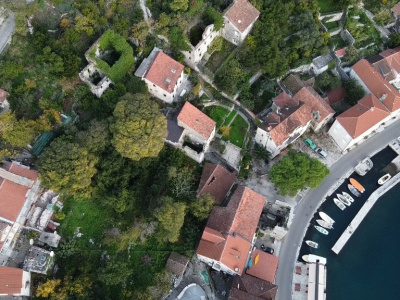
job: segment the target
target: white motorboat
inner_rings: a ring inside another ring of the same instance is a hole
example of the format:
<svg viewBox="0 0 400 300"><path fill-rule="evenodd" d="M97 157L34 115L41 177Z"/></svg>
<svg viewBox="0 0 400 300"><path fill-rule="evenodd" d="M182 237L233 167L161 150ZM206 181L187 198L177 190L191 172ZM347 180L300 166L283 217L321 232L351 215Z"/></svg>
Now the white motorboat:
<svg viewBox="0 0 400 300"><path fill-rule="evenodd" d="M333 227L332 223L329 223L323 220L319 219L315 221L321 226L327 229L333 229Z"/></svg>
<svg viewBox="0 0 400 300"><path fill-rule="evenodd" d="M314 225L314 226L316 229L316 230L325 235L328 235L329 232L327 232L329 231L319 226Z"/></svg>
<svg viewBox="0 0 400 300"><path fill-rule="evenodd" d="M319 247L318 243L317 243L313 241L308 240L304 242L309 246L313 248L317 248L316 249Z"/></svg>
<svg viewBox="0 0 400 300"><path fill-rule="evenodd" d="M333 200L336 205L343 211L346 207L343 203L344 202L342 202L336 198L333 199Z"/></svg>
<svg viewBox="0 0 400 300"><path fill-rule="evenodd" d="M342 192L343 196L347 198L350 202L354 202L354 198L351 196L346 192Z"/></svg>
<svg viewBox="0 0 400 300"><path fill-rule="evenodd" d="M305 262L309 262L308 255L303 255L302 258Z"/></svg>
<svg viewBox="0 0 400 300"><path fill-rule="evenodd" d="M322 217L320 218L327 222L332 224L336 222L335 221L325 213L323 212L319 212L319 216Z"/></svg>
<svg viewBox="0 0 400 300"><path fill-rule="evenodd" d="M351 203L346 197L341 194L337 194L339 200L345 204L345 205L350 206L351 204Z"/></svg>
<svg viewBox="0 0 400 300"><path fill-rule="evenodd" d="M388 173L386 174L379 179L378 182L379 185L382 185L388 181L391 177L392 176Z"/></svg>

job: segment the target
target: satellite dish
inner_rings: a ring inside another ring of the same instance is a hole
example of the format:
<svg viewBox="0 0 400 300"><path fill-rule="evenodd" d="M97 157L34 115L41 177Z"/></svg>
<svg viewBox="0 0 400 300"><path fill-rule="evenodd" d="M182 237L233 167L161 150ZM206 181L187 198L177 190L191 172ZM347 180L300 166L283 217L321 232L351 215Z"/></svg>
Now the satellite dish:
<svg viewBox="0 0 400 300"><path fill-rule="evenodd" d="M52 250L50 253L50 257L53 257L54 256L54 252Z"/></svg>
<svg viewBox="0 0 400 300"><path fill-rule="evenodd" d="M29 242L30 245L33 245L34 244L34 240L32 239L30 239Z"/></svg>

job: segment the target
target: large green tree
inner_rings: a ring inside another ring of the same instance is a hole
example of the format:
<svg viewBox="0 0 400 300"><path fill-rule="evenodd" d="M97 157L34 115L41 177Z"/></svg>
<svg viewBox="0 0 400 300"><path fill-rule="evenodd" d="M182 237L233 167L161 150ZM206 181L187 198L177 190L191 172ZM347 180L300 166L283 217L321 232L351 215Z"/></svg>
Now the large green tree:
<svg viewBox="0 0 400 300"><path fill-rule="evenodd" d="M156 213L156 217L159 222L159 235L163 240L171 242L177 242L179 238L181 228L182 228L186 212L186 204L181 202L174 202L172 198L168 197L163 197L163 204L160 209Z"/></svg>
<svg viewBox="0 0 400 300"><path fill-rule="evenodd" d="M296 195L298 191L303 189L306 187L316 188L329 173L329 169L317 159L311 158L307 155L303 153L299 153L293 150L290 150L288 155L283 158L280 162L272 167L269 174L269 178L279 190L280 194L284 195L288 195L292 197Z"/></svg>
<svg viewBox="0 0 400 300"><path fill-rule="evenodd" d="M95 164L97 163L97 157L89 153L87 149L80 147L78 144L59 138L50 144L38 160L38 164L39 176L43 187L52 189L54 191L69 195L88 194L88 189L91 183L92 178L96 172Z"/></svg>
<svg viewBox="0 0 400 300"><path fill-rule="evenodd" d="M115 107L113 120L109 130L113 133L112 143L116 150L123 156L136 161L146 157L157 157L164 144L164 140L167 135L167 123L165 118L159 111L158 104L154 101L150 101L149 96L144 94L125 94Z"/></svg>
<svg viewBox="0 0 400 300"><path fill-rule="evenodd" d="M190 206L190 210L193 215L200 220L204 220L204 219L208 218L209 215L212 209L215 204L215 200L211 195L207 194L205 194L192 202Z"/></svg>

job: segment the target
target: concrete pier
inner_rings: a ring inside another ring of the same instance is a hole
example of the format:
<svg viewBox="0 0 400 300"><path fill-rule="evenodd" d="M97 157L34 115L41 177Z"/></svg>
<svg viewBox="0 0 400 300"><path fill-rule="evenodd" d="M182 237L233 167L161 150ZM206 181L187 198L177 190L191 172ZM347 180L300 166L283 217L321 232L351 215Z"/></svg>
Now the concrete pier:
<svg viewBox="0 0 400 300"><path fill-rule="evenodd" d="M357 214L335 244L331 250L337 254L340 252L362 221L379 198L393 187L400 182L400 173L398 173L383 185L373 192L370 196Z"/></svg>

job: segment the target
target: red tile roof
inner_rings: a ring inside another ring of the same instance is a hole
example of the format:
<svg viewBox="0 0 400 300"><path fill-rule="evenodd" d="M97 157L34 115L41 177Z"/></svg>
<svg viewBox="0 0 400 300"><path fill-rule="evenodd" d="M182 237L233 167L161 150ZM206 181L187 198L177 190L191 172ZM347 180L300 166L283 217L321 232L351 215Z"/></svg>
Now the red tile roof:
<svg viewBox="0 0 400 300"><path fill-rule="evenodd" d="M359 77L363 82L367 88L371 91L377 99L382 99L382 103L392 112L400 109L400 96L399 92L380 75L377 70L372 67L365 59L362 59L353 66L353 70Z"/></svg>
<svg viewBox="0 0 400 300"><path fill-rule="evenodd" d="M3 103L7 98L9 94L9 93L2 89L0 89L0 102Z"/></svg>
<svg viewBox="0 0 400 300"><path fill-rule="evenodd" d="M225 14L225 15L233 24L240 32L244 32L249 26L257 20L260 14L258 10L249 2L246 0L235 0L232 4L228 9Z"/></svg>
<svg viewBox="0 0 400 300"><path fill-rule="evenodd" d="M342 100L346 97L346 92L345 88L341 86L327 92L327 97L331 105L338 102Z"/></svg>
<svg viewBox="0 0 400 300"><path fill-rule="evenodd" d="M197 197L201 197L203 195L208 194L212 196L217 204L221 204L225 197L228 192L236 180L236 173L230 172L221 166L220 165L207 163L204 168L201 179L199 184Z"/></svg>
<svg viewBox="0 0 400 300"><path fill-rule="evenodd" d="M176 61L161 51L159 51L156 55L149 69L144 77L151 82L169 93L173 92L174 88L184 69L184 66L180 63Z"/></svg>
<svg viewBox="0 0 400 300"><path fill-rule="evenodd" d="M382 103L372 94L369 94L357 102L357 104L337 117L336 120L343 126L353 139L358 137L390 115L390 113Z"/></svg>
<svg viewBox="0 0 400 300"><path fill-rule="evenodd" d="M265 198L247 187L239 186L226 207L214 207L211 213L196 253L199 255L211 258L222 263L239 274L243 273L247 262L248 254L252 246L252 241L265 202Z"/></svg>
<svg viewBox="0 0 400 300"><path fill-rule="evenodd" d="M201 136L207 140L209 139L216 125L216 122L202 112L190 103L186 102L183 107L177 118L181 122L182 122L190 128L201 135Z"/></svg>
<svg viewBox="0 0 400 300"><path fill-rule="evenodd" d="M30 188L15 183L6 179L0 178L0 217L8 220L12 222L15 222L25 202L26 198L25 196L29 189Z"/></svg>
<svg viewBox="0 0 400 300"><path fill-rule="evenodd" d="M339 49L335 51L337 57L340 58L346 55L346 49L344 48L340 48L342 49Z"/></svg>
<svg viewBox="0 0 400 300"><path fill-rule="evenodd" d="M279 259L277 256L266 253L257 249L255 249L251 255L252 259L252 266L246 270L246 274L259 278L272 283L274 281L277 268ZM257 264L254 263L257 255L259 256Z"/></svg>
<svg viewBox="0 0 400 300"><path fill-rule="evenodd" d="M273 100L280 109L280 114L274 113L275 112L270 113L264 121L259 127L264 130L270 133L272 139L277 146L278 146L288 139L295 129L301 126L304 126L313 119L313 111L318 111L320 116L318 123L322 122L327 117L334 114L334 110L330 107L328 103L317 94L313 88L309 87L304 87L290 99L288 95L283 93L283 96L279 95L275 98Z"/></svg>
<svg viewBox="0 0 400 300"><path fill-rule="evenodd" d="M392 10L392 11L396 17L400 16L400 2L399 2L393 6L391 10Z"/></svg>
<svg viewBox="0 0 400 300"><path fill-rule="evenodd" d="M232 286L232 290L228 299L231 300L273 300L275 299L278 287L271 283L255 277L245 274L241 276L235 276Z"/></svg>
<svg viewBox="0 0 400 300"><path fill-rule="evenodd" d="M8 162L3 162L2 167L4 169L14 174L30 179L35 181L38 177L38 173L35 171L28 168L29 167L20 166L14 163Z"/></svg>
<svg viewBox="0 0 400 300"><path fill-rule="evenodd" d="M180 277L183 276L184 273L186 269L186 267L189 261L189 259L185 256L175 252L171 252L171 253L167 261L166 268L169 271L173 274Z"/></svg>
<svg viewBox="0 0 400 300"><path fill-rule="evenodd" d="M0 294L11 295L17 295L21 294L23 274L23 270L21 269L14 268L2 266L0 266Z"/></svg>

